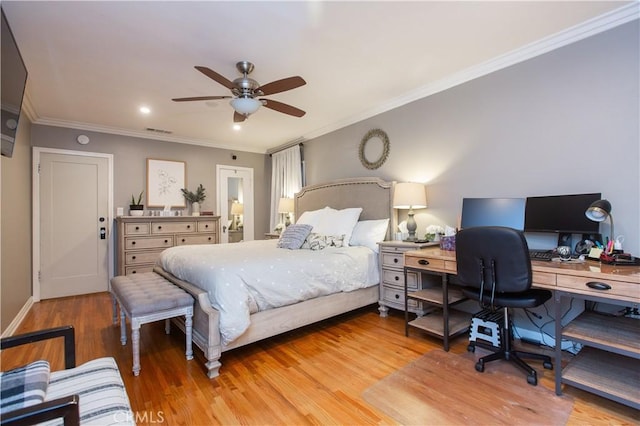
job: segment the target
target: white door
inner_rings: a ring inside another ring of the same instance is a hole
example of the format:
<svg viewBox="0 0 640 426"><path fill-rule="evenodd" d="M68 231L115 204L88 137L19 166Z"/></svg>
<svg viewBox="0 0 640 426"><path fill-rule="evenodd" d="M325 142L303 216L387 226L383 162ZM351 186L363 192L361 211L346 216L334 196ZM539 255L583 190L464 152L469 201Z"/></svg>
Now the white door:
<svg viewBox="0 0 640 426"><path fill-rule="evenodd" d="M98 292L108 291L110 261L109 254L111 227L110 204L110 185L111 155L78 153L52 150L53 152L38 152L33 158L39 157L39 172L34 175L34 186L37 190L37 198L34 203L34 274L37 279L34 283L34 300L45 299Z"/></svg>
<svg viewBox="0 0 640 426"><path fill-rule="evenodd" d="M216 167L217 191L217 196L216 208L221 217L221 234L220 242L223 243L241 241L248 241L254 239L254 214L253 169L249 168L218 165ZM242 205L242 215L233 215L231 211L234 200ZM241 222L241 228L237 227L238 222Z"/></svg>

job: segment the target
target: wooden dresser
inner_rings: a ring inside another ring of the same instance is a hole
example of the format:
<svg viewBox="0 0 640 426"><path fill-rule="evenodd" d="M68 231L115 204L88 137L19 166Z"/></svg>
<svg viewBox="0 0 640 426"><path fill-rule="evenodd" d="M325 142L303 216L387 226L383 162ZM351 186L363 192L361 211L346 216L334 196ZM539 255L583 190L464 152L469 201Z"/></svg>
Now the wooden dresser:
<svg viewBox="0 0 640 426"><path fill-rule="evenodd" d="M160 253L168 247L191 244L219 244L219 216L192 216L166 217L144 216L140 217L126 216L116 217L117 237L117 248L116 271L117 275L126 275L151 271Z"/></svg>

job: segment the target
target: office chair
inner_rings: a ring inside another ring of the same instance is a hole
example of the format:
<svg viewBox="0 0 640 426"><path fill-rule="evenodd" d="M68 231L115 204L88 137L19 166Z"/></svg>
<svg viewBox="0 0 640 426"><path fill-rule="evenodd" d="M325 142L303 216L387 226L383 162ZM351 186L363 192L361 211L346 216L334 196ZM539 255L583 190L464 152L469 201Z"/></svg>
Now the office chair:
<svg viewBox="0 0 640 426"><path fill-rule="evenodd" d="M553 369L550 356L513 350L512 345L513 338L508 308L531 308L541 305L551 298L552 293L548 290L532 289L532 273L527 242L522 232L507 227L471 227L458 232L456 236L457 275L464 294L468 297L479 301L482 307L494 310L503 309L504 323L501 327L502 337L499 350L478 360L474 368L479 372L483 372L485 363L496 360L503 359L513 362L527 373L527 382L532 385L537 385L537 372L520 358L529 358L543 361L544 368ZM470 344L469 351L475 351L475 344Z"/></svg>

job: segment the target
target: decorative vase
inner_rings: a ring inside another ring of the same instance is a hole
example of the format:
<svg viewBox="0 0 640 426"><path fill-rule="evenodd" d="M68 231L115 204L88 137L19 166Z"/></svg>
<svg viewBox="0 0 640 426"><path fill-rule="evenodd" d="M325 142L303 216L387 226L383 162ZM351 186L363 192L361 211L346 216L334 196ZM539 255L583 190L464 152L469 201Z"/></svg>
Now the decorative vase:
<svg viewBox="0 0 640 426"><path fill-rule="evenodd" d="M192 210L192 216L200 216L200 206L199 202L194 202L191 204Z"/></svg>

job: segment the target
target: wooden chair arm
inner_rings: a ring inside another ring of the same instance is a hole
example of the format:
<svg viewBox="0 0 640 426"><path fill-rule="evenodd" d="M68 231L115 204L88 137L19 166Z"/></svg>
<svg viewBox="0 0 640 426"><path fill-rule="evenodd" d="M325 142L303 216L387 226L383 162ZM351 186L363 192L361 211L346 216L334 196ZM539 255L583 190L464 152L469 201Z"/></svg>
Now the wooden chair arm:
<svg viewBox="0 0 640 426"><path fill-rule="evenodd" d="M53 338L62 337L64 338L64 347L65 369L73 368L76 366L75 349L75 332L73 326L68 325L60 327L36 331L18 335L7 337L0 339L0 349L2 350L25 344L32 343Z"/></svg>
<svg viewBox="0 0 640 426"><path fill-rule="evenodd" d="M79 415L79 395L71 395L49 401L46 401L38 404L13 411L4 414L0 422L1 425L18 425L22 426L33 425L58 418L62 418L65 426L78 426L80 422Z"/></svg>

